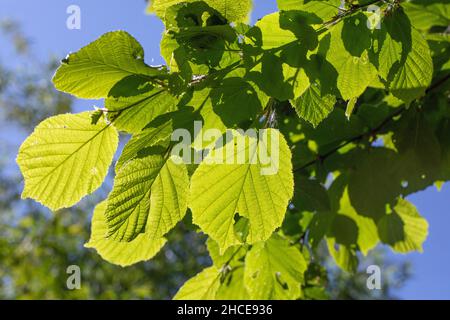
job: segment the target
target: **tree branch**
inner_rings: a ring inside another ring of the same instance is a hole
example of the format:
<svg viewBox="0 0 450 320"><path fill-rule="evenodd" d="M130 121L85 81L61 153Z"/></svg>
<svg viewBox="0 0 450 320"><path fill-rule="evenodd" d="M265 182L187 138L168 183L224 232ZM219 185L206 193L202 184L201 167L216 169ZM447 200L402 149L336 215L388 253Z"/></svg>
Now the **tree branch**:
<svg viewBox="0 0 450 320"><path fill-rule="evenodd" d="M387 125L391 122L393 118L402 114L407 109L404 105L396 110L385 119L376 127L365 132L341 143L340 145L334 148L323 154L319 154L316 159L310 161L299 167L294 169L294 173L303 170L319 161L323 161L341 149L350 144L359 140L363 139L364 137L376 135L379 132ZM436 89L447 82L450 78L450 73L444 77L440 79L433 84L426 90L426 94L427 94Z"/></svg>

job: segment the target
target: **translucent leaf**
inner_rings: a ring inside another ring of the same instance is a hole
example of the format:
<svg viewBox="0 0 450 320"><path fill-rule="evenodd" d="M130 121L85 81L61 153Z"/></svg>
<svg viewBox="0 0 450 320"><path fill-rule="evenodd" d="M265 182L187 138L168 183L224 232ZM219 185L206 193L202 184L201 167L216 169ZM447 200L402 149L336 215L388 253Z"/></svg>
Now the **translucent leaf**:
<svg viewBox="0 0 450 320"><path fill-rule="evenodd" d="M330 94L322 95L321 92L320 86L318 83L314 83L298 98L292 101L294 107L297 112L298 116L305 120L309 122L316 128L331 112L336 102L336 97Z"/></svg>
<svg viewBox="0 0 450 320"><path fill-rule="evenodd" d="M395 252L406 253L413 251L423 252L422 245L426 239L428 234L428 222L422 217L421 217L414 205L406 200L400 198L397 203L392 209L392 212L384 216L378 223L378 230L381 240L392 247Z"/></svg>
<svg viewBox="0 0 450 320"><path fill-rule="evenodd" d="M215 298L219 300L249 300L250 298L244 282L244 269L242 266L231 270L227 275L220 286L218 290Z"/></svg>
<svg viewBox="0 0 450 320"><path fill-rule="evenodd" d="M345 113L346 117L350 120L350 118L353 113L357 102L357 98L355 97L348 101Z"/></svg>
<svg viewBox="0 0 450 320"><path fill-rule="evenodd" d="M268 15L267 15L256 23L255 26L256 28L252 30L248 33L250 39L258 44L260 44L262 49L266 50L276 48L289 43L296 41L297 39L296 35L291 31L280 27L280 13L273 13Z"/></svg>
<svg viewBox="0 0 450 320"><path fill-rule="evenodd" d="M141 158L147 154L158 153L164 153L169 146L173 132L180 128L189 128L195 120L194 115L189 109L185 108L173 112L167 113L157 117L145 126L143 130L133 135L125 146L119 159L116 165L116 172L126 163L131 160L141 157Z"/></svg>
<svg viewBox="0 0 450 320"><path fill-rule="evenodd" d="M337 85L344 100L350 100L360 96L370 84L376 76L376 70L371 63L368 62L368 56L366 52L360 57L349 57L338 67L338 81Z"/></svg>
<svg viewBox="0 0 450 320"><path fill-rule="evenodd" d="M94 248L102 258L111 263L119 265L123 267L131 265L141 261L149 260L157 254L166 242L165 238L154 239L145 234L138 235L133 241L127 242L121 242L106 238L108 228L105 217L106 205L106 200L96 206L92 219L91 234L89 242L85 244L86 248Z"/></svg>
<svg viewBox="0 0 450 320"><path fill-rule="evenodd" d="M425 35L430 48L433 60L435 74L439 74L439 72L446 71L450 70L450 34L435 33Z"/></svg>
<svg viewBox="0 0 450 320"><path fill-rule="evenodd" d="M215 266L222 268L226 264L232 264L236 260L240 258L245 254L245 250L243 250L241 246L234 246L229 248L222 253L221 254L219 245L215 241L210 238L208 238L207 242L206 242L209 254Z"/></svg>
<svg viewBox="0 0 450 320"><path fill-rule="evenodd" d="M203 231L217 241L222 251L231 246L241 243L233 229L236 213L248 219L250 224L247 242L252 243L268 239L274 230L282 224L287 205L293 194L293 177L290 151L285 140L275 129L261 130L266 134L260 135L260 139L242 135L237 132L233 131L233 138L223 147L215 148L203 161L193 175L191 181L190 206L192 210L194 223L200 226ZM230 164L224 163L217 163L216 159L227 159ZM261 153L269 156L268 161L262 162ZM246 160L241 165L234 160L242 157ZM271 138L280 142L269 145ZM280 164L275 164L277 157ZM229 153L226 149L234 151ZM235 141L241 141L234 145Z"/></svg>
<svg viewBox="0 0 450 320"><path fill-rule="evenodd" d="M202 0L211 7L218 11L226 18L228 22L247 22L249 17L250 12L252 8L252 0L242 0L238 1L228 0ZM170 7L177 4L187 2L195 2L200 0L151 0L148 8L148 12L154 13L162 19L164 20L166 10Z"/></svg>
<svg viewBox="0 0 450 320"><path fill-rule="evenodd" d="M170 120L165 123L156 127L148 127L132 137L125 146L119 159L116 165L116 173L127 163L148 153L163 153L169 146L169 140L173 130L171 121Z"/></svg>
<svg viewBox="0 0 450 320"><path fill-rule="evenodd" d="M320 22L327 22L337 15L341 4L341 0L321 0L317 1L293 0L277 0L279 10L297 10L306 12L311 13L315 15L320 18Z"/></svg>
<svg viewBox="0 0 450 320"><path fill-rule="evenodd" d="M134 38L124 31L116 31L104 34L100 38L76 52L69 55L58 69L53 79L53 83L58 90L74 95L79 98L94 99L103 98L107 97L111 89L121 80L130 76L137 76L149 80L162 73L158 68L151 68L144 63L144 53L142 47Z"/></svg>
<svg viewBox="0 0 450 320"><path fill-rule="evenodd" d="M229 77L218 83L215 83L210 95L212 106L214 111L228 128L238 125L245 121L250 121L254 120L258 113L258 112L262 110L264 98L261 100L262 94L254 86L252 83L238 77ZM240 107L244 104L245 108Z"/></svg>
<svg viewBox="0 0 450 320"><path fill-rule="evenodd" d="M333 258L336 264L342 269L350 273L355 273L357 269L358 265L358 258L356 254L356 250L355 246L338 245L333 238L327 238L327 244L330 254Z"/></svg>
<svg viewBox="0 0 450 320"><path fill-rule="evenodd" d="M219 268L212 266L205 269L194 277L190 279L181 287L173 299L177 300L214 300L220 285L221 274Z"/></svg>
<svg viewBox="0 0 450 320"><path fill-rule="evenodd" d="M150 122L158 116L168 112L175 111L177 108L177 99L166 90L161 88L154 88L144 93L129 97L109 98L105 100L105 106L110 112L115 126L119 129L131 133L138 133Z"/></svg>
<svg viewBox="0 0 450 320"><path fill-rule="evenodd" d="M189 1L170 7L166 10L164 21L167 29L163 37L161 48L162 55L170 66L171 71L180 72L183 78L189 81L193 74L207 74L210 68L223 67L241 59L238 53L239 48L236 44L237 36L236 31L227 22L220 12L211 7L207 3L200 1Z"/></svg>
<svg viewBox="0 0 450 320"><path fill-rule="evenodd" d="M331 39L327 55L327 59L334 67L338 73L337 82L337 86L344 100L348 100L360 96L373 81L377 75L377 70L369 59L370 35L365 32L368 30L366 23L367 19L357 15L353 20L346 20L348 22L334 26L331 32ZM355 34L359 35L355 40Z"/></svg>
<svg viewBox="0 0 450 320"><path fill-rule="evenodd" d="M350 201L347 188L345 188L339 203L339 207L337 211L340 217L345 217L351 220L356 228L353 234L341 224L337 223L333 225L333 233L337 242L339 243L348 245L357 244L360 251L365 255L378 244L379 240L376 223L372 218L361 215L357 213L351 204ZM339 241L343 237L350 237L355 237L347 243ZM350 220L344 220L348 222Z"/></svg>
<svg viewBox="0 0 450 320"><path fill-rule="evenodd" d="M398 10L395 13L387 17L384 22L390 36L402 44L402 51L400 61L390 73L389 82L389 89L395 97L402 99L405 103L409 103L413 100L423 95L431 83L433 72L433 65L430 50L426 41L420 33L410 25L410 21L402 11Z"/></svg>
<svg viewBox="0 0 450 320"><path fill-rule="evenodd" d="M118 134L115 128L101 120L95 125L91 124L91 111L78 114L65 114L52 117L40 123L22 145L19 150L17 161L25 180L25 185L22 197L35 199L53 210L71 206L77 203L82 197L95 191L102 183L106 176L108 169L118 145Z"/></svg>
<svg viewBox="0 0 450 320"><path fill-rule="evenodd" d="M261 61L258 65L256 65L246 77L253 80L264 93L271 97L281 101L289 100L302 95L307 90L310 85L309 79L303 67L293 67L283 62L283 60L275 55L267 53L262 56ZM295 53L298 59L298 52Z"/></svg>
<svg viewBox="0 0 450 320"><path fill-rule="evenodd" d="M447 27L450 23L450 5L443 0L442 3L434 3L431 1L427 2L417 1L403 3L402 6L415 27L421 30L429 30L434 26L438 26Z"/></svg>
<svg viewBox="0 0 450 320"><path fill-rule="evenodd" d="M255 244L246 256L244 281L251 299L265 299L269 300L273 299L280 300L298 299L301 294L301 285L303 281L303 275L306 269L307 265L301 253L295 246L291 246L288 241L276 235L266 241Z"/></svg>
<svg viewBox="0 0 450 320"><path fill-rule="evenodd" d="M131 241L140 234L145 232L150 239L159 239L172 229L185 215L187 207L187 193L189 181L186 166L182 164L176 164L170 157L167 161L163 155L151 155L144 158L130 161L119 170L114 182L114 187L107 200L107 209L105 213L109 229L108 236L112 239L123 241Z"/></svg>
<svg viewBox="0 0 450 320"><path fill-rule="evenodd" d="M382 39L381 48L378 59L379 59L379 67L378 65L379 74L383 79L387 80L391 69L394 65L396 63L400 61L402 53L402 46L401 42L395 40L386 30L385 24L383 23L380 38Z"/></svg>
<svg viewBox="0 0 450 320"><path fill-rule="evenodd" d="M216 129L223 133L227 128L220 116L216 112L213 107L211 96L211 88L207 87L200 90L195 90L192 94L192 96L189 102L187 102L187 106L192 107L198 111L203 121L202 124L202 130ZM215 141L203 141L203 132L200 132L195 136L193 144L196 148L201 149L206 148L209 144ZM228 108L228 113L230 110Z"/></svg>
<svg viewBox="0 0 450 320"><path fill-rule="evenodd" d="M195 137L194 144L195 148L200 149L208 147L214 140L207 139L201 140L203 133L210 129L218 130L223 134L227 128L232 128L236 127L241 128L256 120L257 115L267 103L269 98L251 81L243 78L240 70L239 73L231 73L223 80L211 83L209 87L203 88L193 91L191 99L184 104L188 107L191 107L199 113L203 121L202 128L203 131L198 133ZM247 108L241 108L243 104Z"/></svg>
<svg viewBox="0 0 450 320"><path fill-rule="evenodd" d="M450 119L446 118L447 119L442 120L439 125L437 137L438 137L441 149L440 178L444 181L450 180ZM442 188L443 182L435 182L438 189Z"/></svg>

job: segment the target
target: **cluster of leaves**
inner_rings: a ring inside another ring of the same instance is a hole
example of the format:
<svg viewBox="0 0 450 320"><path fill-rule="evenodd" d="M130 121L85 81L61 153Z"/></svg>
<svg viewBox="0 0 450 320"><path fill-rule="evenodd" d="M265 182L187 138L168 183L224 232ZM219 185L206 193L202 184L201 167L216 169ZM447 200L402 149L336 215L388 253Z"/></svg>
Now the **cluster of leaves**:
<svg viewBox="0 0 450 320"><path fill-rule="evenodd" d="M326 271L314 258L316 247L324 240L332 257L342 269L352 272L357 269L359 254L365 255L380 243L388 244L395 252L421 251L428 232L427 222L404 197L430 186L449 180L450 158L448 90L450 38L446 32L450 18L449 5L434 0L426 4L416 1L346 1L342 7L339 0L320 1L278 0L279 11L264 17L253 26L247 24L252 1L208 0L152 0L148 10L161 18L165 26L160 48L168 66L151 67L145 64L143 49L135 39L123 31L110 32L63 60L53 80L57 89L83 99L105 99L104 108L91 112L56 116L43 121L21 146L17 160L25 179L24 197L32 198L54 210L73 205L102 184L118 146L118 130L132 135L115 165L115 183L107 199L96 207L92 221L91 239L85 246L93 248L106 260L124 266L152 258L166 243L168 234L181 220L209 236L208 249L214 263L186 283L175 296L181 299L245 298L256 299L322 298ZM228 129L255 129L280 139L278 172L265 176L261 170L265 165L259 151L269 149L265 139L245 136L245 147L236 150L232 146L241 135L237 130L225 146L216 146L213 138L205 143L194 129L194 120L202 120L204 129L215 128L221 135ZM194 156L208 149L208 155L199 165L185 164L171 152L176 145L170 134L181 127L196 135L191 146ZM250 153L248 164L216 164L209 158L229 147L240 155Z"/></svg>
<svg viewBox="0 0 450 320"><path fill-rule="evenodd" d="M50 58L46 63L35 59L33 50L22 50L29 47L27 38L21 31L20 25L12 21L0 22L0 38L3 44L14 53L14 62L0 63L0 179L0 299L166 299L174 295L179 285L209 263L203 237L198 237L196 233L180 226L170 234L170 243L150 262L137 264L129 268L127 272L120 272L121 267L107 263L93 251L84 249L82 245L90 236L90 225L92 208L109 193L112 175L108 176L102 188L93 196L74 207L58 211L55 215L37 203L20 199L22 177L15 165L13 156L17 151L20 141L33 127L44 119L52 115L71 112L74 99L67 95L56 91L50 80L52 74L59 63ZM81 290L69 290L66 285L68 276L67 267L75 264L81 268Z"/></svg>

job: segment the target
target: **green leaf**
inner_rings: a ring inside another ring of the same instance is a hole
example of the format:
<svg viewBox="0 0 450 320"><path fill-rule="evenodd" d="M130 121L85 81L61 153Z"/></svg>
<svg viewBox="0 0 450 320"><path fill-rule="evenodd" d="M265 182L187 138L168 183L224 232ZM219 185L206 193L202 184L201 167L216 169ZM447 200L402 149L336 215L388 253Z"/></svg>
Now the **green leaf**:
<svg viewBox="0 0 450 320"><path fill-rule="evenodd" d="M304 68L299 66L291 66L283 61L285 59L289 60L294 58L290 55L286 54L284 59L270 53L265 53L260 60L260 61L246 76L247 79L252 79L264 93L271 97L280 101L285 101L299 97L307 90L310 85L309 77L306 73ZM295 57L298 61L299 52L295 52Z"/></svg>
<svg viewBox="0 0 450 320"><path fill-rule="evenodd" d="M401 99L408 104L415 99L423 95L431 83L433 72L433 65L430 50L426 41L420 33L410 25L410 21L403 11L397 10L395 13L387 17L384 22L388 31L389 35L397 41L401 43L402 47L402 52L400 61L396 66L394 70L391 70L389 80L389 89L394 96Z"/></svg>
<svg viewBox="0 0 450 320"><path fill-rule="evenodd" d="M295 175L295 195L293 199L293 203L296 209L303 211L308 211L312 212L317 211L325 211L330 210L330 201L325 187L320 184L317 180L307 179L309 178L299 175Z"/></svg>
<svg viewBox="0 0 450 320"><path fill-rule="evenodd" d="M372 148L369 152L365 152L358 157L356 169L351 172L349 183L349 194L351 202L358 214L374 218L379 218L385 214L387 204L392 203L401 192L401 180L398 173L401 165L398 160L396 153L394 151L384 148Z"/></svg>
<svg viewBox="0 0 450 320"><path fill-rule="evenodd" d="M197 1L191 1L169 7L166 11L165 16L165 24L167 29L163 37L161 45L161 53L169 65L172 72L181 72L181 76L187 81L191 80L192 75L207 74L210 68L223 67L229 64L233 61L237 61L241 59L238 53L239 48L236 41L237 37L236 31L227 22L220 12L209 6L205 2Z"/></svg>
<svg viewBox="0 0 450 320"><path fill-rule="evenodd" d="M364 128L364 124L357 116L353 116L349 122L344 111L340 108L335 108L326 119L323 120L315 129L310 126L304 126L303 129L310 140L314 140L318 146L322 146L324 150L319 149L319 151L328 152L331 146L341 143L343 140L347 140L361 133Z"/></svg>
<svg viewBox="0 0 450 320"><path fill-rule="evenodd" d="M154 88L144 93L129 97L109 98L105 100L105 106L109 111L115 126L119 129L131 133L138 133L148 124L158 116L177 109L177 99L169 93L166 89L158 88Z"/></svg>
<svg viewBox="0 0 450 320"><path fill-rule="evenodd" d="M249 122L255 119L257 115L262 109L262 102L265 101L265 95L255 88L254 84L239 77L229 77L218 83L214 83L210 95L212 105L214 113L218 115L224 124L229 128L237 127L244 122ZM245 108L240 107L244 104Z"/></svg>
<svg viewBox="0 0 450 320"><path fill-rule="evenodd" d="M441 166L441 148L433 127L431 127L423 113L411 111L405 114L402 122L394 133L392 139L398 152L399 161L402 165L398 167L396 176L398 176L402 183L403 194L405 195L425 189L437 180Z"/></svg>
<svg viewBox="0 0 450 320"><path fill-rule="evenodd" d="M249 18L250 12L252 8L252 0L231 1L233 0L202 0L211 7L220 12L223 16L229 22L247 22ZM148 12L154 13L164 21L166 10L170 7L180 3L197 2L201 0L151 0L148 8Z"/></svg>
<svg viewBox="0 0 450 320"><path fill-rule="evenodd" d="M434 3L431 1L425 2L427 1L416 1L412 2L406 2L401 5L410 19L415 28L426 31L430 29L434 26L438 26L447 27L450 25L450 7L448 3L443 3L446 1L442 1L442 3Z"/></svg>
<svg viewBox="0 0 450 320"><path fill-rule="evenodd" d="M320 18L320 22L326 22L330 20L339 13L339 8L341 4L341 0L321 0L317 1L299 0L277 0L278 8L281 10L297 10L306 12L311 13L315 15Z"/></svg>
<svg viewBox="0 0 450 320"><path fill-rule="evenodd" d="M106 176L108 169L118 145L118 134L115 128L101 120L95 125L91 124L91 111L78 114L65 114L52 117L40 123L22 145L19 150L17 162L24 177L25 185L22 198L33 198L53 210L71 206L77 203L82 197L95 191L102 183Z"/></svg>
<svg viewBox="0 0 450 320"><path fill-rule="evenodd" d="M422 217L421 217L414 205L400 197L397 203L392 209L392 212L384 216L378 223L378 230L381 240L385 243L391 246L394 251L402 253L407 253L413 251L423 252L422 246L428 235L428 222Z"/></svg>
<svg viewBox="0 0 450 320"><path fill-rule="evenodd" d="M119 172L122 167L134 159L141 158L148 154L159 153L163 153L169 146L169 139L173 131L172 121L170 120L160 125L155 127L150 126L145 128L140 133L133 135L125 146L119 159L116 164L116 172Z"/></svg>
<svg viewBox="0 0 450 320"><path fill-rule="evenodd" d="M92 219L91 234L89 242L85 244L86 248L94 248L102 258L111 263L119 265L123 267L131 265L141 261L145 261L150 259L155 256L166 243L166 238L161 238L157 239L150 237L146 234L140 234L133 240L129 242L121 242L106 238L108 230L105 213L107 204L105 200L96 206Z"/></svg>
<svg viewBox="0 0 450 320"><path fill-rule="evenodd" d="M242 266L231 270L227 275L218 290L215 298L219 300L249 300L250 298L246 287L244 281L244 269Z"/></svg>
<svg viewBox="0 0 450 320"><path fill-rule="evenodd" d="M169 147L172 133L176 130L181 128L185 129L190 127L195 120L195 116L189 108L183 108L174 112L170 112L157 117L144 127L144 129L138 133L134 134L125 146L119 159L116 165L116 172L126 163L131 160L144 157L146 155L157 152L162 153Z"/></svg>
<svg viewBox="0 0 450 320"><path fill-rule="evenodd" d="M297 248L290 245L288 241L278 236L274 235L273 237L264 242L256 243L246 256L245 267L244 281L251 299L281 300L290 299L298 299L301 295L301 285L303 281L303 275L306 270L307 265L303 256Z"/></svg>
<svg viewBox="0 0 450 320"><path fill-rule="evenodd" d="M333 225L333 233L337 242L341 244L348 245L357 244L360 251L365 255L378 244L379 240L376 223L372 218L361 215L357 213L351 204L347 188L345 188L339 203L339 207L337 211L338 215L343 219ZM345 228L345 223L348 227L350 221L356 228L353 233ZM352 239L349 241L340 241L343 237ZM341 223L344 222L344 225Z"/></svg>
<svg viewBox="0 0 450 320"><path fill-rule="evenodd" d="M434 33L432 34L427 34L426 39L430 47L431 52L434 66L434 70L435 74L439 74L439 72L446 71L450 71L450 34Z"/></svg>
<svg viewBox="0 0 450 320"><path fill-rule="evenodd" d="M338 245L333 238L327 238L327 244L330 254L333 258L336 264L343 270L350 273L355 273L357 269L358 265L358 258L356 254L356 250L355 246Z"/></svg>
<svg viewBox="0 0 450 320"><path fill-rule="evenodd" d="M221 133L225 132L227 128L220 116L214 110L211 98L211 88L207 87L197 90L193 91L190 100L185 104L189 107L192 107L200 114L202 122L202 130L205 131L211 129L218 129ZM200 132L195 136L193 144L196 148L201 149L208 147L209 144L215 141L203 141L203 132Z"/></svg>
<svg viewBox="0 0 450 320"><path fill-rule="evenodd" d="M336 102L336 97L332 95L328 94L324 95L321 94L321 86L317 82L309 86L307 90L298 98L293 100L292 103L299 117L311 123L316 128L331 112Z"/></svg>
<svg viewBox="0 0 450 320"><path fill-rule="evenodd" d="M348 120L350 120L350 118L353 113L357 102L357 98L355 97L348 101L346 109L345 114Z"/></svg>
<svg viewBox="0 0 450 320"><path fill-rule="evenodd" d="M179 290L175 296L173 300L214 300L220 285L221 274L219 268L212 266L205 269L194 277L187 281Z"/></svg>
<svg viewBox="0 0 450 320"><path fill-rule="evenodd" d="M381 44L381 49L379 53L379 67L378 65L379 74L383 79L388 80L389 74L391 70L395 63L399 63L402 55L402 45L400 41L396 41L389 33L386 29L386 25L382 23L382 28L379 37L382 42Z"/></svg>
<svg viewBox="0 0 450 320"><path fill-rule="evenodd" d="M220 252L220 248L216 241L215 241L210 238L206 242L209 253L214 265L221 269L226 263L230 264L234 262L244 254L246 253L244 249L243 251L241 246L234 246L229 248L222 253Z"/></svg>
<svg viewBox="0 0 450 320"><path fill-rule="evenodd" d="M236 213L247 218L250 224L249 231L247 238L248 244L268 239L274 230L282 224L287 205L293 194L293 177L290 151L286 142L277 130L269 129L260 131L260 139L242 135L235 131L231 131L234 137L223 147L215 148L203 161L193 175L191 181L191 188L189 205L193 213L193 220L201 229L218 243L222 251L233 245L241 243L235 234L233 226ZM261 155L266 153L269 157L267 165L263 165ZM239 157L245 157L245 164L238 164L235 160ZM270 138L280 141L269 147ZM219 163L215 159L222 160L227 158L230 163ZM279 162L278 166L275 162L278 156ZM229 149L235 151L230 154ZM236 140L237 146L233 146ZM222 159L221 154L225 154Z"/></svg>
<svg viewBox="0 0 450 320"><path fill-rule="evenodd" d="M150 239L159 239L165 235L184 217L187 207L187 193L189 181L187 170L185 164L176 164L172 158L165 159L164 154L160 155L156 154L140 159L133 160L126 164L119 170L114 182L114 187L107 200L107 209L105 213L108 226L108 237L121 241L131 241L140 234L145 232Z"/></svg>
<svg viewBox="0 0 450 320"><path fill-rule="evenodd" d="M333 27L331 34L330 46L326 58L338 72L337 85L343 99L348 100L359 97L377 76L377 70L369 60L369 52L365 45L368 40L370 45L370 36L363 33L367 30L366 21L360 17L358 19L352 20L345 24L339 24ZM354 42L354 34L358 32L361 34L360 39L361 44L358 47ZM359 23L355 31L356 20ZM351 31L345 31L350 28Z"/></svg>
<svg viewBox="0 0 450 320"><path fill-rule="evenodd" d="M375 78L377 74L376 70L368 60L368 56L367 52L364 52L361 57L348 56L342 59L341 63L335 65L338 71L338 81L337 86L344 100L351 100L360 96Z"/></svg>
<svg viewBox="0 0 450 320"><path fill-rule="evenodd" d="M291 31L286 29L282 29L280 25L280 13L274 13L267 15L257 22L254 29L249 31L248 35L251 41L255 42L261 45L262 50L267 50L280 47L281 46L298 40L295 34Z"/></svg>
<svg viewBox="0 0 450 320"><path fill-rule="evenodd" d="M210 83L208 87L203 88L201 87L193 91L190 100L184 103L186 107L191 107L200 114L203 121L202 128L203 132L199 132L195 137L194 144L195 148L205 148L215 141L200 141L201 134L209 129L219 130L223 134L227 128L242 128L248 126L252 121L256 120L257 115L267 103L269 98L251 81L242 78L243 75L240 70L236 73L231 73L224 79ZM247 108L240 108L243 104Z"/></svg>
<svg viewBox="0 0 450 320"><path fill-rule="evenodd" d="M439 125L437 136L441 147L441 153L440 178L444 181L450 180L450 119L446 118L441 121ZM442 188L443 182L436 182L438 189Z"/></svg>
<svg viewBox="0 0 450 320"><path fill-rule="evenodd" d="M104 34L98 39L75 53L70 54L67 58L63 60L53 79L53 83L58 90L68 93L80 98L93 99L103 98L107 97L111 89L121 80L130 76L135 76L149 81L156 76L161 75L161 70L147 66L144 62L144 52L141 46L134 38L124 31L117 31Z"/></svg>

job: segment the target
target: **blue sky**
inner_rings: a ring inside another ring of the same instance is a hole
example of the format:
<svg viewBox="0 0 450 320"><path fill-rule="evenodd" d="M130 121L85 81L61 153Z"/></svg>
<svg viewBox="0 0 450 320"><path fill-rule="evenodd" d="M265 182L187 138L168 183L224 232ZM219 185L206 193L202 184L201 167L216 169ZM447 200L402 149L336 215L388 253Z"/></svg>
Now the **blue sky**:
<svg viewBox="0 0 450 320"><path fill-rule="evenodd" d="M144 46L147 64L159 64L163 63L159 53L159 42L163 28L162 24L156 17L144 15L145 5L144 0L69 0L49 0L33 1L1 0L0 19L9 18L18 21L21 25L25 34L32 40L32 47L38 58L43 61L47 60L49 56L64 58L69 52L77 50L106 32L114 30L126 30ZM419 299L450 299L450 242L449 238L450 216L450 185L446 184L440 193L432 187L409 198L418 208L422 215L426 217L430 225L429 236L424 246L424 254L415 253L404 256L393 255L391 259L408 259L413 262L414 274L405 287L396 293L400 298ZM81 30L70 30L66 28L66 8L73 3L81 8ZM254 20L276 10L276 0L256 0L255 9L252 16ZM0 37L0 60L13 66L19 62L14 56L11 49L3 44L4 40ZM93 106L91 101L77 101L76 108L80 110L89 110ZM11 155L11 162L14 162L15 155Z"/></svg>

